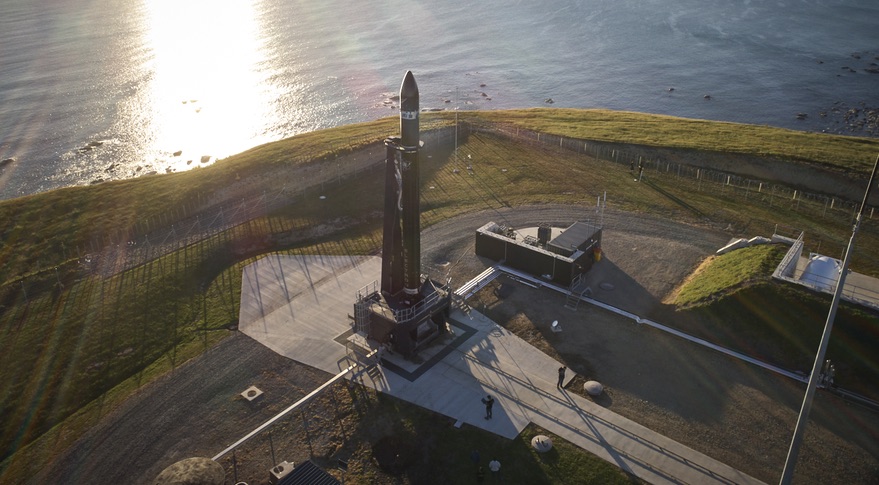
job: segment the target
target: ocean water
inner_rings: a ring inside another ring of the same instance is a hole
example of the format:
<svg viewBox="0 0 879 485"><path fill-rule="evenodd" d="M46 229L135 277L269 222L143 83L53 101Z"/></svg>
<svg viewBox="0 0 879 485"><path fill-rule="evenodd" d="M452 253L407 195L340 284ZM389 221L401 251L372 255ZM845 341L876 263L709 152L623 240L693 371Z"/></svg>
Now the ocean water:
<svg viewBox="0 0 879 485"><path fill-rule="evenodd" d="M0 200L55 188L198 167L257 145L308 131L397 114L393 100L406 70L413 70L420 87L422 108L497 109L543 106L590 108L610 108L819 131L848 132L839 113L851 107L879 107L879 75L867 72L879 63L879 4L873 0L601 0L528 2L442 0L426 1L183 0L67 0L63 2L0 0L0 160L14 158L0 171Z"/></svg>

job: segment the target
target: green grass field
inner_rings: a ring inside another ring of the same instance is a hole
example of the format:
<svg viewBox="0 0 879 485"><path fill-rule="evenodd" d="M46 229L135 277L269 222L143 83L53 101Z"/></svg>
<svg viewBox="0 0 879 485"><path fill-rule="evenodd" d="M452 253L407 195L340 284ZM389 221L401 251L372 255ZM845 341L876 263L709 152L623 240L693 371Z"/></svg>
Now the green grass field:
<svg viewBox="0 0 879 485"><path fill-rule="evenodd" d="M349 181L304 191L291 205L192 244L179 245L166 255L109 277L98 276L82 264L75 250L108 233L129 230L203 194L217 191L234 181L310 162L309 154L325 161L396 132L395 118L313 133L258 147L208 167L187 172L53 191L0 203L0 268L0 413L4 418L0 457L18 456L3 462L0 477L22 478L31 464L44 462L141 385L215 344L237 322L241 269L259 255L272 251L312 254L371 254L380 248L381 170L362 173L357 185ZM429 147L422 155L422 220L425 227L464 212L539 203L591 204L605 191L613 208L657 214L680 221L730 225L745 234L764 233L780 222L821 236L822 251L843 248L851 229L845 214L820 215L797 205L767 204L764 196L737 194L658 174L633 187L628 171L619 165L545 147L522 144L487 134L463 140L456 155L452 146ZM838 159L843 170L861 170L879 150L877 141L806 134L769 128L600 111L527 110L472 114L481 118L564 135L632 143L649 143L643 134L664 128L678 133L676 142L694 148L711 146L719 150L750 150L824 164L830 153L849 153ZM769 254L713 271L717 274L688 297L695 305L683 326L742 349L796 363L810 352L811 333L801 331L801 321L820 319L822 298L816 297L798 313L766 311L769 302L804 298L793 289L756 281L755 271L741 266L763 267L778 255ZM879 233L874 222L863 225L852 267L861 272L879 274L875 255L879 249ZM840 368L840 379L847 373L854 384L877 374L872 341L862 339L854 355L866 365ZM866 335L877 333L875 314L857 314L851 318ZM705 296L724 286L735 287L745 280L754 281L725 298L706 304ZM728 328L727 320L747 321L748 328ZM317 236L308 230L323 224L327 230ZM473 164L472 174L463 167Z"/></svg>
<svg viewBox="0 0 879 485"><path fill-rule="evenodd" d="M830 305L830 295L812 293L794 285L772 280L771 275L786 253L788 246L772 244L741 249L713 258L682 287L675 302L677 315L664 315L660 318L676 322L676 326L690 333L789 369L809 372L825 325ZM879 393L876 383L879 378L879 361L874 357L879 341L876 336L879 320L874 312L843 302L836 317L827 357L838 364L837 382L847 389L877 398Z"/></svg>
<svg viewBox="0 0 879 485"><path fill-rule="evenodd" d="M766 126L719 122L640 113L594 109L590 110L535 108L524 110L478 112L478 117L491 122L511 123L531 130L580 139L710 151L730 152L773 157L823 165L830 170L868 174L879 151L879 139L810 133Z"/></svg>

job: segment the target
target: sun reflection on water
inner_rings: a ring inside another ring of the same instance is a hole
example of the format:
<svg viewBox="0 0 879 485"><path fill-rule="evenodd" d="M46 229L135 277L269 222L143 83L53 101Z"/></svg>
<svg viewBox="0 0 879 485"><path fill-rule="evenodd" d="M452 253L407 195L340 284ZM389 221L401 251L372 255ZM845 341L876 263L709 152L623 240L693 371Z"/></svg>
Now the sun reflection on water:
<svg viewBox="0 0 879 485"><path fill-rule="evenodd" d="M233 154L269 140L263 128L277 122L272 102L278 95L268 81L272 75L265 55L264 38L258 16L258 3L251 1L225 2L221 5L207 0L189 0L185 2L158 0L145 3L145 45L152 55L143 67L149 76L143 109L145 118L144 136L151 140L153 155L161 160L156 167L162 169L184 170L202 164L210 157L221 157Z"/></svg>

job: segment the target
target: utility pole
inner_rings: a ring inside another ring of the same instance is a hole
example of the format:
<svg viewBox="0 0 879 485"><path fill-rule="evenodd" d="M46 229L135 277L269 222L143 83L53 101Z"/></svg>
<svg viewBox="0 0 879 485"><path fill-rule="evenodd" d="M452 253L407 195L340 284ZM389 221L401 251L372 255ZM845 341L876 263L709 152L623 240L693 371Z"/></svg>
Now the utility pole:
<svg viewBox="0 0 879 485"><path fill-rule="evenodd" d="M789 485L791 482L803 436L820 375L820 370L824 360L840 299L844 286L855 238L859 229L862 215L873 187L879 163L879 156L877 156L861 206L855 219L851 237L845 254L822 337L811 372L806 391L780 481L780 485Z"/></svg>

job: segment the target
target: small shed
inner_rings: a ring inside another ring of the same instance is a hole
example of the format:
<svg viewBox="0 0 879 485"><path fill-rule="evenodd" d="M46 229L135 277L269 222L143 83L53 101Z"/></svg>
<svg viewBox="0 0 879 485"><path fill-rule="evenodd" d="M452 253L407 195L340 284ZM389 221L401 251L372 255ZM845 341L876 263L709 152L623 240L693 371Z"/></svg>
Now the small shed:
<svg viewBox="0 0 879 485"><path fill-rule="evenodd" d="M476 254L539 277L543 277L563 286L569 286L575 277L590 270L594 262L596 250L600 248L601 234L600 228L584 222L577 222L566 228L561 228L545 226L515 229L494 222L490 222L476 230Z"/></svg>

